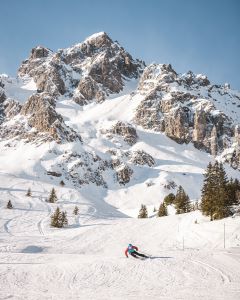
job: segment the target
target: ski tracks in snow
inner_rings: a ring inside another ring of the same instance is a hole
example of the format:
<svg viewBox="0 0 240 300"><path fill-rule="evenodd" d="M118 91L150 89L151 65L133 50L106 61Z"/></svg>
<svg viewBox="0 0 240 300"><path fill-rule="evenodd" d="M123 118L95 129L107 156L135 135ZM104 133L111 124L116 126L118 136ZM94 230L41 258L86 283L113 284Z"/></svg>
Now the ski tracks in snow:
<svg viewBox="0 0 240 300"><path fill-rule="evenodd" d="M49 217L52 211L51 207L45 202L44 201L42 198L42 196L40 196L39 199L44 205L45 203L45 205L47 209L47 216L44 217L39 220L41 221L38 221L37 225L40 235L45 235L43 224L44 220L48 217Z"/></svg>
<svg viewBox="0 0 240 300"><path fill-rule="evenodd" d="M22 208L15 208L15 211L20 212L24 212L19 214L19 213L15 216L7 220L3 225L4 230L8 235L13 236L15 235L12 233L10 228L12 227L10 225L13 221L14 223L17 219L26 217L26 216L32 208L33 206L32 202L28 200L27 202L28 206L29 207L24 209ZM15 190L13 189L19 185L17 184L15 184L9 187L8 195L9 194L11 201L12 199L17 200L15 199L22 201L22 199L17 195L16 195L12 192L9 190Z"/></svg>
<svg viewBox="0 0 240 300"><path fill-rule="evenodd" d="M221 279L223 284L231 283L231 277L222 271L218 268L213 266L208 263L197 260L191 260L193 263L199 265L201 267L205 268L206 272L210 274L213 273L215 273L220 276Z"/></svg>

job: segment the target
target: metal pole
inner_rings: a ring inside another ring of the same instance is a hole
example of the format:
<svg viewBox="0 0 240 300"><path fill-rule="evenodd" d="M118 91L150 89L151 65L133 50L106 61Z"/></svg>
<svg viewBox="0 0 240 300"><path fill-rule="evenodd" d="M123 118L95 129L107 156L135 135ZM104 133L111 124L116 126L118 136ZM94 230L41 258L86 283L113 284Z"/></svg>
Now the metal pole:
<svg viewBox="0 0 240 300"><path fill-rule="evenodd" d="M225 248L225 222L224 224L224 250Z"/></svg>
<svg viewBox="0 0 240 300"><path fill-rule="evenodd" d="M183 237L183 252L184 250L184 235Z"/></svg>

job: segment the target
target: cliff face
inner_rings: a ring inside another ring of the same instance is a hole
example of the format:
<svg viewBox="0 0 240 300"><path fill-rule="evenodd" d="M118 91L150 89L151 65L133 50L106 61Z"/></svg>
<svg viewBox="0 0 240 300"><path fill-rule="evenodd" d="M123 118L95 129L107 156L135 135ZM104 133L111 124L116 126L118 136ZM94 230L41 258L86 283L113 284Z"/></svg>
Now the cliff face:
<svg viewBox="0 0 240 300"><path fill-rule="evenodd" d="M75 101L82 105L86 104L92 100L103 102L109 94L118 93L123 89L126 80L133 78L138 78L145 64L138 60L134 60L130 54L122 47L117 42L113 42L106 33L102 32L95 34L88 38L83 42L67 49L61 49L55 53L49 49L39 46L33 49L29 58L23 62L19 69L18 76L23 77L27 75L33 78L39 91L44 91L56 96L67 94L72 96Z"/></svg>
<svg viewBox="0 0 240 300"><path fill-rule="evenodd" d="M77 140L81 141L81 137L73 130L66 125L61 115L58 114L55 109L55 102L53 98L49 95L45 93L37 94L31 96L28 100L23 106L20 112L21 115L27 116L28 120L28 123L31 128L35 128L39 132L49 134L53 140L55 140L60 143L64 141L67 142L72 142Z"/></svg>
<svg viewBox="0 0 240 300"><path fill-rule="evenodd" d="M179 76L173 69L171 65L154 65L147 66L140 79L138 89L138 93L144 97L136 111L135 122L145 128L163 132L178 143L187 143L192 142L196 148L201 149L208 152L214 156L224 153L224 150L231 148L232 152L239 153L239 143L238 116L240 105L239 93L231 91L229 86L217 86L210 83L206 76L200 75L196 75L191 72ZM228 115L226 109L229 104L233 109ZM234 160L234 166L239 165L239 161Z"/></svg>
<svg viewBox="0 0 240 300"><path fill-rule="evenodd" d="M27 91L19 87L21 85L26 86L26 82L23 82L19 79L15 80L5 76L3 76L1 80L1 91L3 96L3 100L0 104L0 118L1 122L0 139L6 140L9 139L23 140L26 142L33 142L42 143L48 141L54 141L61 143L77 141L81 141L81 137L72 129L66 125L61 115L56 112L56 97L50 93L44 92ZM29 77L28 79L28 85L29 83ZM23 97L19 97L20 94Z"/></svg>

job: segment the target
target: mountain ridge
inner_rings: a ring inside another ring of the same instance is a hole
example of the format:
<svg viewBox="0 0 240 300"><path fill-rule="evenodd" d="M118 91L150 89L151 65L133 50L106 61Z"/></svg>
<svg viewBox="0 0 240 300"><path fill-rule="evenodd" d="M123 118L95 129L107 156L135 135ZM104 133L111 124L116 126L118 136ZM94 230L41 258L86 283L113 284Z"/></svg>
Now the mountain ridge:
<svg viewBox="0 0 240 300"><path fill-rule="evenodd" d="M208 162L215 159L228 163L235 171L227 167L228 173L239 178L240 158L239 152L240 138L239 122L240 104L240 93L230 89L229 85L216 85L211 83L205 75L192 73L178 74L170 64L151 64L147 66L141 60L135 59L122 47L103 32L88 37L82 42L71 47L54 52L42 46L33 47L29 58L20 65L17 80L4 75L0 76L0 144L2 153L16 151L22 143L31 145L25 150L36 152L36 147L44 146L43 156L36 158L35 167L40 164L40 177L51 180L56 184L60 179L77 189L86 190L94 194L93 190L104 188L108 192L100 192L101 199L132 215L138 202L134 200L132 204L126 202L141 190L145 196L143 200L150 205L156 205L160 199L170 191L163 186L168 186L171 181L183 186L189 193L192 200L200 198L200 190L195 192L193 186L202 184L202 174ZM50 175L55 173L61 174L59 179ZM23 166L28 157L23 157ZM117 196L121 201L114 201ZM186 185L191 181L191 187ZM201 156L202 162L197 160Z"/></svg>

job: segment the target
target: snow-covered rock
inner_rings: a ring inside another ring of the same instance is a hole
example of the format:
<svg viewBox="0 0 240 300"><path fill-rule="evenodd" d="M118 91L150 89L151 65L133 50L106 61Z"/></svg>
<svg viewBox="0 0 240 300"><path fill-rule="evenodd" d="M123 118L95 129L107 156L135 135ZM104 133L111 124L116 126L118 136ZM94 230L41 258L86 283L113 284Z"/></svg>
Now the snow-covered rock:
<svg viewBox="0 0 240 300"><path fill-rule="evenodd" d="M182 75L175 72L171 65L161 65L153 64L145 68L139 82L138 93L144 96L144 98L136 109L135 122L145 128L163 132L178 143L187 143L191 142L199 149L205 150L214 156L221 155L225 149L232 147L235 142L234 133L235 127L239 122L237 115L240 111L240 102L239 93L229 90L230 87L211 85L206 76L200 74L196 75L191 72ZM229 113L230 106L232 111Z"/></svg>
<svg viewBox="0 0 240 300"><path fill-rule="evenodd" d="M130 146L134 145L137 141L138 136L137 135L136 130L131 124L122 122L123 121L116 121L111 127L110 129L105 129L107 130L102 129L101 131L102 133L107 134L108 138L113 138L114 135L117 135L122 137L124 141L130 145Z"/></svg>
<svg viewBox="0 0 240 300"><path fill-rule="evenodd" d="M33 78L39 90L47 92L53 95L62 95L66 94L73 95L76 102L83 105L94 99L99 102L103 101L109 94L118 93L122 90L125 84L125 80L133 78L138 78L144 66L143 62L133 59L130 54L125 51L117 42L113 42L106 33L102 32L88 38L83 42L66 49L60 49L55 53L48 49L41 46L32 49L29 59L25 60L20 67L18 73L20 77L29 76Z"/></svg>

